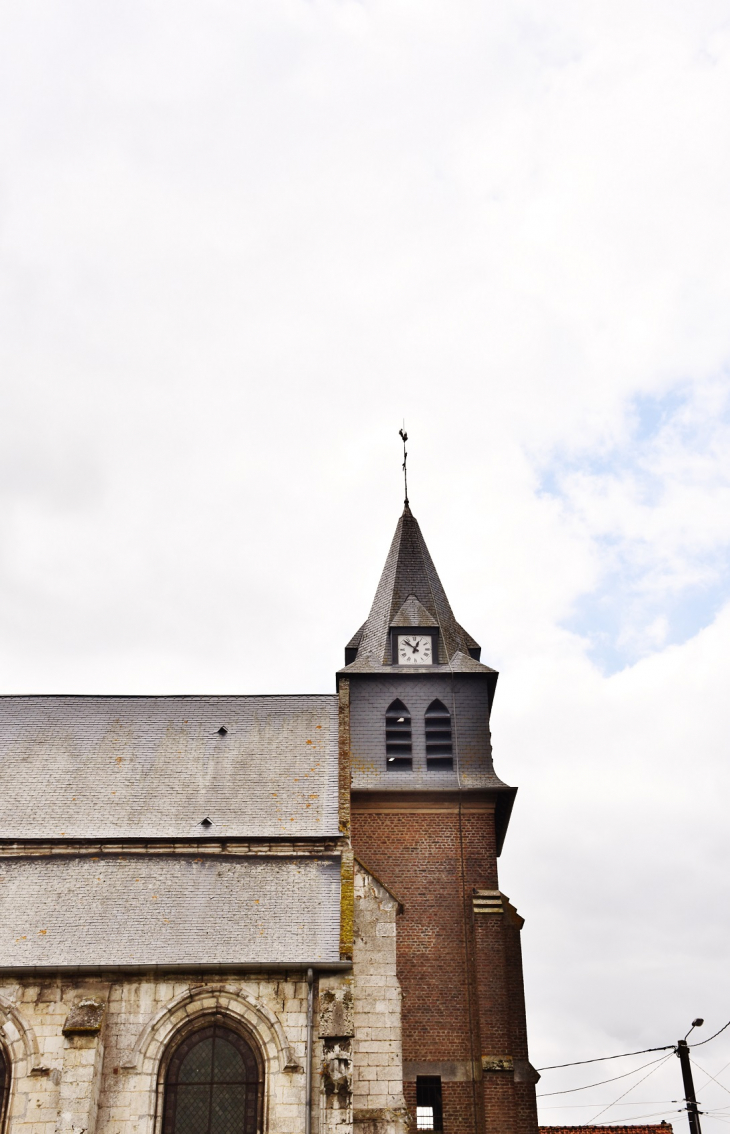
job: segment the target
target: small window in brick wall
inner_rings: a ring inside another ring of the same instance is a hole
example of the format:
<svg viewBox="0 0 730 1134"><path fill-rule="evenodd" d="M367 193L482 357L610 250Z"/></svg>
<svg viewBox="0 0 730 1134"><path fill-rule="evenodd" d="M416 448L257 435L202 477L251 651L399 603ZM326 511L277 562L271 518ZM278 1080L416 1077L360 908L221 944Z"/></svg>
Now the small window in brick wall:
<svg viewBox="0 0 730 1134"><path fill-rule="evenodd" d="M443 1131L441 1078L436 1076L418 1076L416 1082L417 1106L416 1114L417 1120L417 1130Z"/></svg>
<svg viewBox="0 0 730 1134"><path fill-rule="evenodd" d="M411 719L409 711L400 699L395 699L386 711L386 757L388 770L412 770L412 738Z"/></svg>
<svg viewBox="0 0 730 1134"><path fill-rule="evenodd" d="M445 705L439 699L432 701L425 712L425 725L427 768L431 770L447 770L453 768L451 715Z"/></svg>

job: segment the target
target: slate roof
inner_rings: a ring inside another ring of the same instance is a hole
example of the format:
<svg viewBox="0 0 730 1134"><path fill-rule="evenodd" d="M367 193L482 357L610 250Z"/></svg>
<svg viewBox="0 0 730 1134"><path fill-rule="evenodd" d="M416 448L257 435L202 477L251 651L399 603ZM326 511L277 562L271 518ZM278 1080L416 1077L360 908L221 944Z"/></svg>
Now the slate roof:
<svg viewBox="0 0 730 1134"><path fill-rule="evenodd" d="M339 961L340 869L338 857L169 857L123 856L5 858L0 863L0 967L69 966L117 966L203 964L290 963Z"/></svg>
<svg viewBox="0 0 730 1134"><path fill-rule="evenodd" d="M470 655L469 650L478 650L478 644L456 620L416 520L407 504L398 522L368 619L348 643L348 648L358 648L357 657L341 673L375 672L385 665L396 671L402 667L390 665L389 628L394 625L438 626L440 630L438 663L456 672L494 673L490 668L482 664ZM408 666L408 673L435 668Z"/></svg>
<svg viewBox="0 0 730 1134"><path fill-rule="evenodd" d="M337 698L333 695L304 696L162 696L158 697L0 696L0 835L4 840L105 838L276 837L322 837L338 835L338 775ZM212 826L201 828L201 821L210 818Z"/></svg>

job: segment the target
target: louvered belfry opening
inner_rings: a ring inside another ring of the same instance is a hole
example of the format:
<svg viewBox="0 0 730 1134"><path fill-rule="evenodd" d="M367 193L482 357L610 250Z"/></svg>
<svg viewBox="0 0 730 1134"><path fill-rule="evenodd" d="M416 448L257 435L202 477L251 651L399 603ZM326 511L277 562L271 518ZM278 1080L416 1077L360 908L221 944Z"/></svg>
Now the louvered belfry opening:
<svg viewBox="0 0 730 1134"><path fill-rule="evenodd" d="M431 770L447 770L453 768L453 757L451 716L447 708L440 700L436 699L428 707L425 714L425 725L427 768Z"/></svg>
<svg viewBox="0 0 730 1134"><path fill-rule="evenodd" d="M412 770L412 738L411 717L408 709L400 699L395 699L386 711L386 753L387 769L393 771Z"/></svg>

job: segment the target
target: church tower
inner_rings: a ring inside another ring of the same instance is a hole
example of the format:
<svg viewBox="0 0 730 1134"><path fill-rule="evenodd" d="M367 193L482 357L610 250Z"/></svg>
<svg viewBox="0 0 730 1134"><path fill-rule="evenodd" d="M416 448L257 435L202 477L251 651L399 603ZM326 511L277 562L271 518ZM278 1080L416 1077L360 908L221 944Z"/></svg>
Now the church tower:
<svg viewBox="0 0 730 1134"><path fill-rule="evenodd" d="M522 921L499 888L496 865L515 792L495 775L491 760L489 717L497 674L480 661L480 647L456 621L415 520L407 506L398 526L369 618L347 647L336 695L0 696L0 1134L409 1134L420 1129L456 1134L537 1134L533 1070L528 1063L519 938Z"/></svg>
<svg viewBox="0 0 730 1134"><path fill-rule="evenodd" d="M528 1060L520 939L523 921L499 887L497 865L516 791L494 773L490 736L490 716L498 673L480 661L481 647L456 620L417 523L407 503L398 524L368 618L345 648L345 667L338 672L341 713L350 737L340 737L350 759L352 844L356 860L398 899L402 912L396 920L396 970L402 993L403 1080L413 1130L444 1130L451 1134L536 1134L535 1086L538 1077Z"/></svg>

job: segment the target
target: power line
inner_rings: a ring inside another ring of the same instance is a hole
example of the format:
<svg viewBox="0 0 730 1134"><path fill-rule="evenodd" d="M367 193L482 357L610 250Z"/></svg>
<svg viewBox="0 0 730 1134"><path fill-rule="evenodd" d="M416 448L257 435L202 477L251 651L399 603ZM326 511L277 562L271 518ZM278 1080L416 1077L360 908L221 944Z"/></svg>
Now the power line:
<svg viewBox="0 0 730 1134"><path fill-rule="evenodd" d="M578 1123L575 1129L579 1129L587 1127L591 1129L595 1126L608 1127L615 1125L622 1127L626 1124L642 1119L656 1117L678 1113L683 1113L683 1109L676 1110L672 1109L665 1109L663 1111L631 1116L626 1116L597 1123L593 1122L589 1123ZM714 1117L710 1114L709 1117Z"/></svg>
<svg viewBox="0 0 730 1134"><path fill-rule="evenodd" d="M664 1057L660 1057L657 1060L651 1061L632 1070L610 1079L575 1088L558 1091L540 1093L535 1096L539 1098L548 1097L569 1093L573 1093L601 1085L607 1084L632 1075L645 1068L660 1062Z"/></svg>
<svg viewBox="0 0 730 1134"><path fill-rule="evenodd" d="M600 1125L621 1124L646 1118L657 1117L663 1114L674 1113L674 1111L665 1110L661 1112L656 1112L628 1117L623 1117L607 1121L603 1123L596 1123L595 1120L585 1125ZM721 1121L730 1122L730 1116L722 1112L729 1107L717 1108L712 1111L706 1110L702 1111L703 1116ZM542 1110L551 1109L579 1109L592 1107L596 1105L595 1103L588 1103L584 1104L562 1104L552 1107L541 1107ZM632 1103L621 1103L619 1100L640 1084L636 1083L613 1103L605 1106L603 1111L599 1113L598 1117L608 1109L618 1106L626 1106L635 1105ZM663 1059L655 1060L617 1078L622 1078L641 1070L645 1067L658 1063L665 1063L669 1057ZM728 1089L713 1076L693 1060L694 1065L711 1079L729 1093ZM639 1083L649 1077L654 1072L649 1072ZM551 1094L571 1093L573 1092L554 1092ZM685 1108L683 1108L676 1113L683 1113ZM603 1085L601 1084L592 1084L588 1086ZM576 1088L575 1090L588 1089L586 1088ZM615 1079L604 1081L609 1082L615 1081ZM546 1094L537 1097L548 1097ZM724 1066L719 1073L726 1069ZM730 1066L730 1062L726 1066Z"/></svg>
<svg viewBox="0 0 730 1134"><path fill-rule="evenodd" d="M717 1079L698 1064L692 1058L691 1062L704 1074L718 1085L725 1091L730 1094L730 1090L725 1086Z"/></svg>
<svg viewBox="0 0 730 1134"><path fill-rule="evenodd" d="M622 1125L642 1119L656 1117L676 1113L682 1113L681 1109L677 1111L671 1110L664 1110L664 1111L626 1117L623 1117L619 1119L607 1120L602 1123L591 1122L583 1125L590 1125L609 1126L613 1124Z"/></svg>
<svg viewBox="0 0 730 1134"><path fill-rule="evenodd" d="M549 1106L540 1106L541 1111L552 1109L579 1109L592 1108L599 1104L594 1102L582 1104L557 1104ZM663 1105L668 1102L674 1103L681 1100L646 1100L639 1102L632 1100L630 1102L622 1103L614 1103L613 1106L629 1106L634 1107L638 1105Z"/></svg>
<svg viewBox="0 0 730 1134"><path fill-rule="evenodd" d="M717 1076L723 1073L730 1065L730 1060L717 1072ZM709 1074L703 1070L699 1065L695 1063L698 1068L703 1071L704 1074ZM721 1085L723 1084L718 1084Z"/></svg>
<svg viewBox="0 0 730 1134"><path fill-rule="evenodd" d="M660 1060L656 1061L653 1069L644 1076L640 1080L625 1091L615 1102L603 1108L595 1117L592 1121L600 1117L606 1110L610 1109L617 1103L644 1081L669 1060L673 1056L673 1049L669 1055Z"/></svg>
<svg viewBox="0 0 730 1134"><path fill-rule="evenodd" d="M730 1021L727 1022L719 1031L705 1040L688 1046L692 1048L703 1045L709 1042L718 1036L730 1026Z"/></svg>
<svg viewBox="0 0 730 1134"><path fill-rule="evenodd" d="M540 1072L554 1069L558 1069L592 1063L601 1061L605 1061L642 1054L673 1049L673 1044L626 1053L604 1057L598 1057L586 1060L576 1061L559 1065L553 1065L535 1069Z"/></svg>
<svg viewBox="0 0 730 1134"><path fill-rule="evenodd" d="M539 1072L555 1069L559 1069L602 1061L606 1061L635 1055L667 1050L674 1047L674 1045L665 1045L661 1047L657 1047L626 1053L604 1057L598 1057L591 1059L571 1062L558 1065L553 1065L537 1068ZM705 1040L688 1046L692 1048L703 1045L710 1042L727 1029L730 1025L730 1020L720 1030Z"/></svg>

